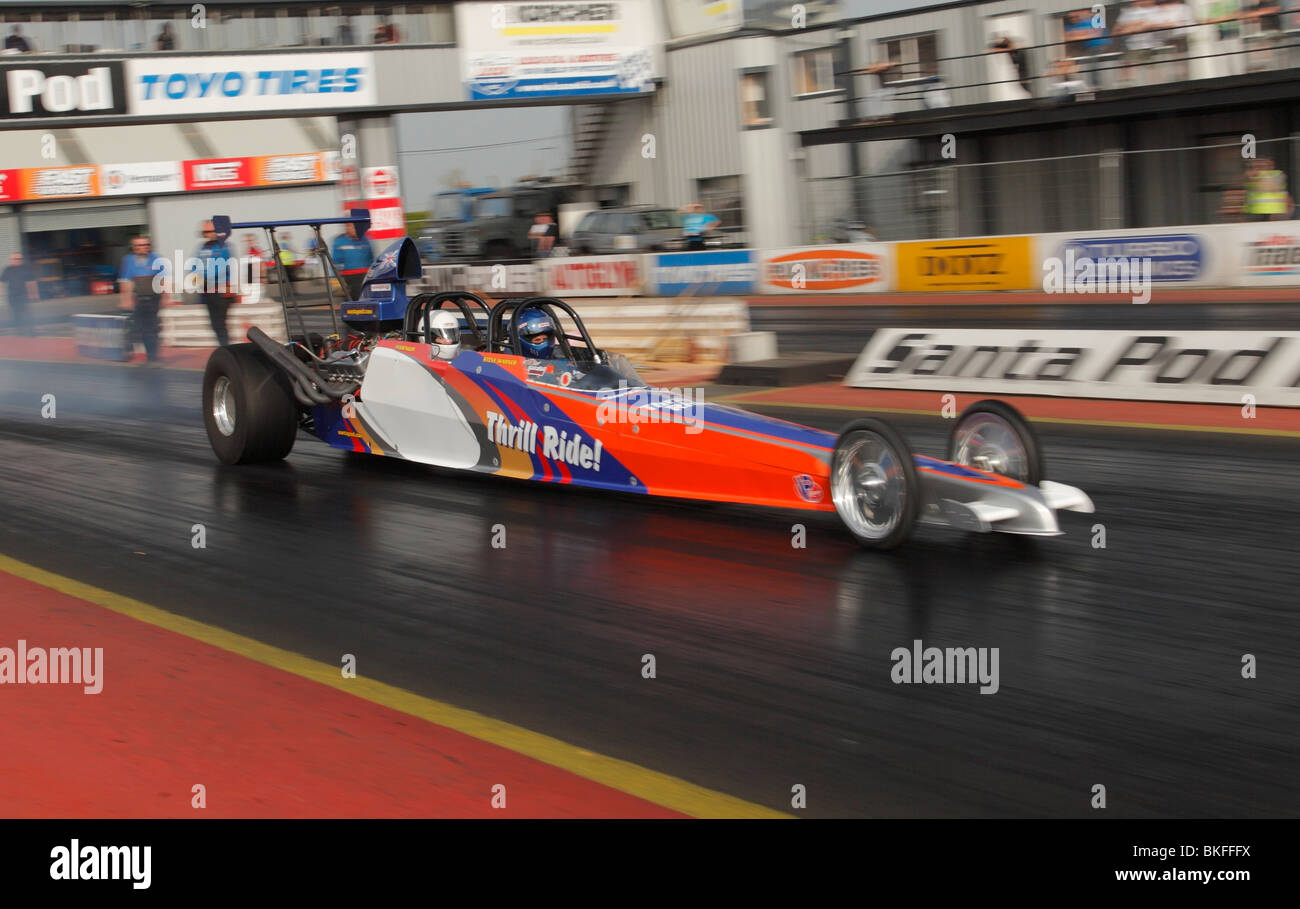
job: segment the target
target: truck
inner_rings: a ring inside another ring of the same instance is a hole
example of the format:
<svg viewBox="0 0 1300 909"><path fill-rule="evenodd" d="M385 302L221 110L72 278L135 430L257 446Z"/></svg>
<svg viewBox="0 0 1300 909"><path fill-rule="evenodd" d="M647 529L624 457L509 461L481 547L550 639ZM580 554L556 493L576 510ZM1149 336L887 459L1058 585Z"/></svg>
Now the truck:
<svg viewBox="0 0 1300 909"><path fill-rule="evenodd" d="M430 215L415 241L424 263L433 263L445 258L443 235L448 228L468 222L473 219L473 203L478 197L496 192L496 187L462 186L458 188L437 193L430 200Z"/></svg>
<svg viewBox="0 0 1300 909"><path fill-rule="evenodd" d="M528 258L531 254L529 231L538 213L549 213L558 225L560 207L575 201L585 188L582 184L555 181L545 177L527 179L509 188L479 195L474 199L471 220L445 227L438 238L443 261L469 262L488 261L496 262L512 259Z"/></svg>

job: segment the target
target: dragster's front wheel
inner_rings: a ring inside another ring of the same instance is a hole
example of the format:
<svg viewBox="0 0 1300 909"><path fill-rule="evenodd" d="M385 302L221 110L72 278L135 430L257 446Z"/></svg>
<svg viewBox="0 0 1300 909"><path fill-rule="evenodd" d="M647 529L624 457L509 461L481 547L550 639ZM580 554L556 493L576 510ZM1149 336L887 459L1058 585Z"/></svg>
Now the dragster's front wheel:
<svg viewBox="0 0 1300 909"><path fill-rule="evenodd" d="M996 400L984 400L968 406L959 417L949 438L946 459L952 462L999 474L1033 486L1039 485L1044 475L1044 465L1040 447L1032 427L1014 407Z"/></svg>
<svg viewBox="0 0 1300 909"><path fill-rule="evenodd" d="M904 438L889 425L877 419L863 419L849 424L841 432L833 451L831 467L831 495L837 512L846 526L863 546L878 549L893 549L909 536L917 516L920 494L919 483L912 453Z"/></svg>

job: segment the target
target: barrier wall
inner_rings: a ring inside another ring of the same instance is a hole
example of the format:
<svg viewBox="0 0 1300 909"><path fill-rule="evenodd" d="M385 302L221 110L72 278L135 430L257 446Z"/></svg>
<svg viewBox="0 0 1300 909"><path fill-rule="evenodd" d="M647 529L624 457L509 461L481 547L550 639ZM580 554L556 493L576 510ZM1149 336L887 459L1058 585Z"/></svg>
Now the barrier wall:
<svg viewBox="0 0 1300 909"><path fill-rule="evenodd" d="M1043 291L1068 295L1106 292L1131 293L1137 283L1158 290L1182 287L1300 287L1300 221L1064 232L1025 236L975 237L889 243L830 244L802 247L551 258L527 265L426 265L422 290L485 290L500 296L511 294L549 294L563 297L684 296L914 292Z"/></svg>

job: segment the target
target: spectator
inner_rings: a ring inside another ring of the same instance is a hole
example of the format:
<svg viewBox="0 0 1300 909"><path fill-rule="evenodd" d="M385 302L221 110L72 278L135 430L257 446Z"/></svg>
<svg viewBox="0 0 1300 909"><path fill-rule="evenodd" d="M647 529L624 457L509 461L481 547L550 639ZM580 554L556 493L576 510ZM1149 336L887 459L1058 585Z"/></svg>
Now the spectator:
<svg viewBox="0 0 1300 909"><path fill-rule="evenodd" d="M245 255L251 260L250 267L250 272L246 279L251 283L262 281L265 264L265 255L258 245L256 234L246 233L243 237L245 248Z"/></svg>
<svg viewBox="0 0 1300 909"><path fill-rule="evenodd" d="M31 45L21 33L21 27L15 23L11 30L11 34L6 37L4 48L8 51L15 51L21 53L30 53L33 49Z"/></svg>
<svg viewBox="0 0 1300 909"><path fill-rule="evenodd" d="M991 50L1000 53L1006 53L1017 73L1019 83L1029 97L1033 98L1033 78L1029 58L1026 50L1018 45L1013 38L1003 36L991 45Z"/></svg>
<svg viewBox="0 0 1300 909"><path fill-rule="evenodd" d="M356 44L351 17L345 16L338 28L337 33L337 44L343 46L350 46Z"/></svg>
<svg viewBox="0 0 1300 909"><path fill-rule="evenodd" d="M1109 42L1104 20L1099 27L1094 26L1094 12L1090 9L1079 9L1067 12L1064 27L1064 35L1068 51L1072 56L1091 55L1102 53ZM1070 49L1069 44L1076 44Z"/></svg>
<svg viewBox="0 0 1300 909"><path fill-rule="evenodd" d="M550 214L545 212L536 214L533 226L528 230L534 258L546 258L550 255L559 232L557 226L553 221Z"/></svg>
<svg viewBox="0 0 1300 909"><path fill-rule="evenodd" d="M1205 8L1206 14L1205 24L1218 26L1213 32L1218 42L1213 52L1224 55L1217 58L1215 65L1218 74L1227 75L1236 75L1244 72L1241 38L1242 0L1211 0Z"/></svg>
<svg viewBox="0 0 1300 909"><path fill-rule="evenodd" d="M888 72L898 67L898 63L891 61L882 61L853 72L876 77L878 85L868 90L866 97L867 121L889 119L893 116L887 106L894 97L894 90L886 81Z"/></svg>
<svg viewBox="0 0 1300 909"><path fill-rule="evenodd" d="M217 234L211 221L205 221L199 226L203 242L195 255L203 264L204 285L200 300L208 311L210 322L219 346L223 347L230 344L227 325L230 306L236 301L231 289L236 280L234 272L238 267L238 262L228 245L225 237Z"/></svg>
<svg viewBox="0 0 1300 909"><path fill-rule="evenodd" d="M350 301L360 297L365 275L373 262L373 251L369 241L358 237L353 223L346 223L344 232L335 239L330 252L335 268L346 283Z"/></svg>
<svg viewBox="0 0 1300 909"><path fill-rule="evenodd" d="M1243 210L1246 220L1255 221L1284 220L1290 217L1294 209L1293 201L1287 189L1287 179L1285 173L1275 168L1272 160L1268 158L1257 158L1248 167L1245 185L1246 198Z"/></svg>
<svg viewBox="0 0 1300 909"><path fill-rule="evenodd" d="M12 324L16 335L31 334L31 325L28 312L28 306L40 297L35 273L31 266L24 264L24 257L20 251L10 254L8 266L0 276L0 283L5 287L7 299L12 315Z"/></svg>
<svg viewBox="0 0 1300 909"><path fill-rule="evenodd" d="M130 252L123 258L118 275L118 279L123 307L134 312L134 329L146 352L146 363L157 366L161 361L159 347L159 308L171 304L171 295L166 283L155 279L161 276L169 277L168 263L164 258L152 252L150 239L142 235L132 239Z"/></svg>
<svg viewBox="0 0 1300 909"><path fill-rule="evenodd" d="M155 50L160 51L170 51L175 50L175 37L170 23L164 21L160 33L155 40Z"/></svg>
<svg viewBox="0 0 1300 909"><path fill-rule="evenodd" d="M387 15L379 16L379 22L375 27L372 44L398 44L398 34L396 26L390 23Z"/></svg>
<svg viewBox="0 0 1300 909"><path fill-rule="evenodd" d="M1051 96L1057 103L1067 103L1077 100L1093 100L1092 89L1078 73L1078 67L1074 60L1068 57L1062 57L1053 62L1051 73Z"/></svg>
<svg viewBox="0 0 1300 909"><path fill-rule="evenodd" d="M705 235L720 226L720 219L714 215L707 213L702 203L693 201L682 208L682 234L686 241L687 249L703 249Z"/></svg>

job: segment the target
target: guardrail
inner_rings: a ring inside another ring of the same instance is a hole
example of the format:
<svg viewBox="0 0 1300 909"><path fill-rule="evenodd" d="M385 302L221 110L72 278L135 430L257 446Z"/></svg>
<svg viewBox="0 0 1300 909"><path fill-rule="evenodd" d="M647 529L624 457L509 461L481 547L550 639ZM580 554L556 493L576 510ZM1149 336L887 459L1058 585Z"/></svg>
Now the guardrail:
<svg viewBox="0 0 1300 909"><path fill-rule="evenodd" d="M1164 288L1300 286L1300 220L1115 230L1097 230L1030 235L950 238L922 241L834 244L774 249L727 249L706 251L553 258L522 265L434 265L423 268L425 290L473 290L499 296L535 293L571 297L701 296L702 287L722 297L779 294L856 294L890 292L1040 291L1067 294L1110 292L1125 293Z"/></svg>

